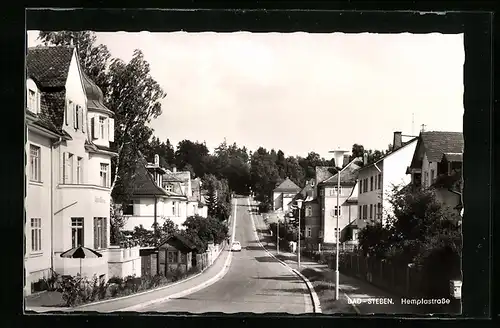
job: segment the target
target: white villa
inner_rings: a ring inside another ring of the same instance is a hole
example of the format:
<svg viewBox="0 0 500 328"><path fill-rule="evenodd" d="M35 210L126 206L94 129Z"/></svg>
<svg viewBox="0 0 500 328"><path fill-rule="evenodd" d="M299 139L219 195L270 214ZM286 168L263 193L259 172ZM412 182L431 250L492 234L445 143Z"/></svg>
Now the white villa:
<svg viewBox="0 0 500 328"><path fill-rule="evenodd" d="M393 150L374 163L367 164L367 156L364 157L364 166L359 169L358 176L359 187L358 190L358 229L365 227L367 223L379 220L383 223L385 215L390 213L392 208L388 201L389 194L391 193L393 186L405 186L409 184L412 178L406 174L407 166L411 162L417 143L418 137L410 137L411 139L406 142L402 141L402 132L394 132L393 145Z"/></svg>
<svg viewBox="0 0 500 328"><path fill-rule="evenodd" d="M62 275L75 275L80 272L80 259L60 258L61 253L79 245L97 250L103 257L82 260L82 275L96 275L103 280L115 275L124 276L132 274L141 275L139 249L121 249L110 245L110 175L111 157L118 155L110 148L114 138L114 124L113 113L103 105L103 93L82 71L75 47L58 46L29 48L26 59L26 137L26 165L25 234L25 293L30 294L39 280L54 271Z"/></svg>
<svg viewBox="0 0 500 328"><path fill-rule="evenodd" d="M171 171L160 167L158 155L155 155L154 163L148 163L144 158L137 163L136 174L133 182L134 190L130 204L123 209L123 215L127 218L123 231L133 231L135 227L141 226L145 229L149 230L153 230L153 225L156 220L160 228L167 219L175 223L182 230L182 225L189 216L199 215L207 218L207 207L201 193L201 181L198 179L191 180L190 172L178 172L175 168Z"/></svg>

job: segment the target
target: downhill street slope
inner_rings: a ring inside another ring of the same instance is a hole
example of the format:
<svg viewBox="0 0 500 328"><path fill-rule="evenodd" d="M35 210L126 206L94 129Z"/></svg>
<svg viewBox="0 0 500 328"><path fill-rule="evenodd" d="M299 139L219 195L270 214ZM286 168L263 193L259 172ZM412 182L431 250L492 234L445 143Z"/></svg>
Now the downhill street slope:
<svg viewBox="0 0 500 328"><path fill-rule="evenodd" d="M301 279L267 253L258 243L250 215L250 209L247 198L237 198L235 240L240 241L242 245L242 251L233 254L231 265L228 271L221 280L204 289L189 295L142 308L140 312L187 312L196 313L219 312L228 313L251 312L255 313L278 312L297 314L313 311L310 295L306 285Z"/></svg>

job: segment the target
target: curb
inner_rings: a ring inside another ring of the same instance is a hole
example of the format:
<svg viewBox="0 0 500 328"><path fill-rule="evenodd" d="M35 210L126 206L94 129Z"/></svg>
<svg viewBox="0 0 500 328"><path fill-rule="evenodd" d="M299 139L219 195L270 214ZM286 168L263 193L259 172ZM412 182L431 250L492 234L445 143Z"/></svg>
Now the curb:
<svg viewBox="0 0 500 328"><path fill-rule="evenodd" d="M259 244L267 253L281 264L297 275L300 279L304 281L309 291L311 297L313 308L313 313L322 313L321 306L317 295L312 285L308 279L296 270L287 265L287 264L276 257L263 246L261 242L255 226L254 216L252 212L250 216L251 218L252 224Z"/></svg>
<svg viewBox="0 0 500 328"><path fill-rule="evenodd" d="M229 251L229 255L226 259L223 269L219 272L213 277L201 284L171 295L138 304L117 310L118 311L136 311L145 307L160 303L173 299L185 296L203 289L213 284L224 277L229 270L230 265L232 260L232 252ZM232 222L232 227L231 244L234 240L234 237L236 225L236 211L237 205L234 208L234 218ZM218 255L217 260L221 252L221 250Z"/></svg>

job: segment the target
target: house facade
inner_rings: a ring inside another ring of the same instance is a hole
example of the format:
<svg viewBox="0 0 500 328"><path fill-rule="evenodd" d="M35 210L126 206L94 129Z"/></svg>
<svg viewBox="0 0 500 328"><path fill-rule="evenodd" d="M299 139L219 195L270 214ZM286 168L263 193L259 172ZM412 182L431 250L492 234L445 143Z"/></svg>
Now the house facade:
<svg viewBox="0 0 500 328"><path fill-rule="evenodd" d="M287 212L290 210L289 205L295 196L300 192L302 188L301 188L288 178L286 178L283 182L278 185L273 191L272 195L273 203L273 210L276 211Z"/></svg>
<svg viewBox="0 0 500 328"><path fill-rule="evenodd" d="M411 184L413 188L433 188L437 199L444 205L457 210L461 210L462 204L461 196L463 187L462 165L464 144L463 133L459 132L431 131L426 132L424 131L420 133L416 147L410 165L407 170L411 180Z"/></svg>
<svg viewBox="0 0 500 328"><path fill-rule="evenodd" d="M202 199L201 182L199 179L191 180L190 172L178 172L175 168L171 171L160 167L158 155L155 155L154 163L149 163L143 158L137 163L136 174L132 183L134 188L130 204L123 209L123 214L126 220L125 221L124 231L133 231L135 227L142 227L148 230L154 230L153 225L156 221L160 227L169 219L181 229L183 224L188 216L197 215L207 217L207 207Z"/></svg>
<svg viewBox="0 0 500 328"><path fill-rule="evenodd" d="M318 236L319 242L325 244L336 243L337 222L336 219L338 213L339 219L340 238L339 242L345 242L354 240L352 236L356 234L357 231L355 226L358 215L357 196L357 181L358 171L360 167L359 159L356 158L345 166L342 170L334 175L318 184L318 200L320 212L320 224ZM340 191L338 188L338 176L340 173ZM339 197L339 202L337 205L337 193Z"/></svg>
<svg viewBox="0 0 500 328"><path fill-rule="evenodd" d="M82 71L75 47L29 47L26 59L27 73L27 93L26 120L28 128L27 135L27 166L28 180L26 200L26 243L28 247L25 258L26 287L53 271L63 275L75 275L80 272L80 260L61 258L60 254L74 247L83 246L95 249L102 254L101 258L83 260L82 275L96 275L102 279L108 279L110 250L109 244L110 228L110 180L111 158L117 155L110 146L114 136L113 112L104 106L102 92ZM138 258L127 258L127 261L141 260Z"/></svg>
<svg viewBox="0 0 500 328"><path fill-rule="evenodd" d="M370 164L366 163L367 156L364 157L364 164L358 173L358 181L359 185L358 190L358 229L361 229L371 222L385 222L385 217L392 212L389 200L391 194L394 187L398 187L405 186L410 183L410 179L406 174L407 163L411 161L417 142L417 138L413 137L409 140L403 143L401 132L394 132L393 145L393 149L388 153L377 161Z"/></svg>

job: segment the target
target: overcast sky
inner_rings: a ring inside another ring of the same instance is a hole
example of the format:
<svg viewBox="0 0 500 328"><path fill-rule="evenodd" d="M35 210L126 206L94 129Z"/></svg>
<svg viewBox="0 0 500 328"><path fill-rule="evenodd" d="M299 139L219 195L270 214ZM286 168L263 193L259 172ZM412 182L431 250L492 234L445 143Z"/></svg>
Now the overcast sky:
<svg viewBox="0 0 500 328"><path fill-rule="evenodd" d="M135 48L140 48L151 67L151 74L168 94L162 103L163 114L151 124L156 134L163 142L168 138L175 144L183 139L205 141L211 149L226 139L228 143L236 142L252 150L260 147L282 149L286 155L305 155L311 150L329 158L328 151L339 146L350 150L353 143L363 144L365 148L386 149L395 131L401 131L405 134L418 134L421 124L426 124L426 130L463 131L463 70L464 58L463 35L423 34L352 34L336 33L322 34L300 33L195 33L179 32L171 33L129 32L98 33L97 41L106 45L114 57L129 61ZM38 31L28 31L28 46L37 45Z"/></svg>

